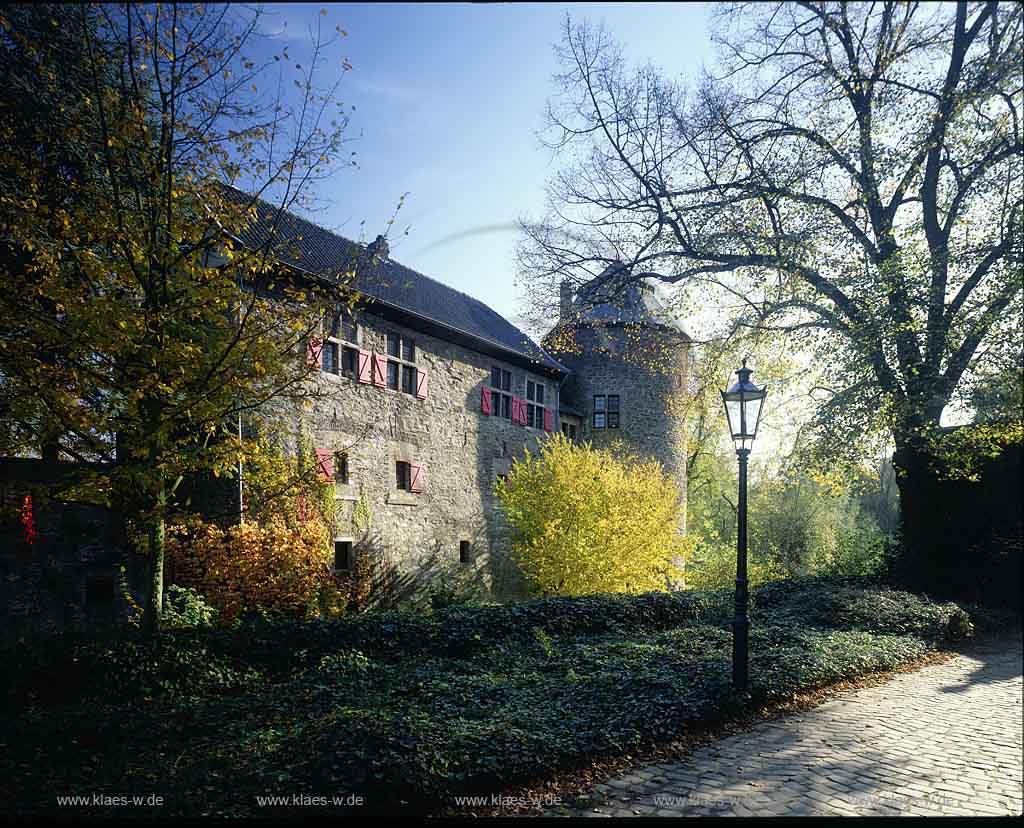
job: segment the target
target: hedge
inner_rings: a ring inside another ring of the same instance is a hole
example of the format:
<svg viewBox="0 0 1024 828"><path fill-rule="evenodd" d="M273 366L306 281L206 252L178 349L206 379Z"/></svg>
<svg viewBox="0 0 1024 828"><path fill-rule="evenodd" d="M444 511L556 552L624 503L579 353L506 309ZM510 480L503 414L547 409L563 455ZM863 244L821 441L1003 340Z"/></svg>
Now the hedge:
<svg viewBox="0 0 1024 828"><path fill-rule="evenodd" d="M740 708L919 658L941 641L969 633L969 618L954 604L940 604L851 578L769 584L753 592L750 695L742 698L730 688L731 596L723 592L547 599L500 607L452 608L429 616L389 613L307 625L247 623L233 630L174 631L156 641L78 642L65 652L55 647L29 664L24 649L11 655L27 673L7 685L9 699L18 698L20 716L7 716L0 734L0 773L22 790L17 813L37 814L54 810L52 790L165 792L169 805L160 815L259 815L255 796L280 792L360 792L373 810L392 811L402 799L428 811L444 809L457 794L488 791L606 755L669 739L685 725L720 717ZM43 695L38 672L68 665L78 672L74 690L95 701L84 704L66 689Z"/></svg>

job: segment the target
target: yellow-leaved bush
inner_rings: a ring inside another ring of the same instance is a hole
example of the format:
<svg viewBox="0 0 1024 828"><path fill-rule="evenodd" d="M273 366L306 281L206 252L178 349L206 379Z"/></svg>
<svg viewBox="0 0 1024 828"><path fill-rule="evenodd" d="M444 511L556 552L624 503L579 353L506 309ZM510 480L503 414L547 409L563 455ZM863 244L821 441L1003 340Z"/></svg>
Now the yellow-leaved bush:
<svg viewBox="0 0 1024 828"><path fill-rule="evenodd" d="M229 624L243 614L253 612L304 618L318 615L324 602L339 612L346 602L338 592L340 587L330 569L328 530L321 521L307 520L290 525L281 518L272 518L261 524L250 522L225 528L202 522L169 528L167 540L168 573L170 582L195 589L218 611L220 623Z"/></svg>
<svg viewBox="0 0 1024 828"><path fill-rule="evenodd" d="M499 480L495 487L513 531L513 547L525 577L535 591L544 594L573 595L600 592L638 593L666 589L681 576L687 541L680 534L684 509L678 488L657 462L626 456L618 449L595 449L588 443L577 445L558 433L540 445L538 455L526 454L514 463L506 480Z"/></svg>

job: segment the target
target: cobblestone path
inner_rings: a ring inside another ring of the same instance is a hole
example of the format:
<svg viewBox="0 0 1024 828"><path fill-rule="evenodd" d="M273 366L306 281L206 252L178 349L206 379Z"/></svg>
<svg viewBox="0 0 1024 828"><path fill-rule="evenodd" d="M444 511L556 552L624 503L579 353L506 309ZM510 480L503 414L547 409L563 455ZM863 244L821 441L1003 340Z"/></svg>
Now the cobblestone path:
<svg viewBox="0 0 1024 828"><path fill-rule="evenodd" d="M947 662L897 676L884 685L846 692L810 711L765 723L697 749L682 760L641 767L596 787L590 807L560 811L571 816L800 815L1020 815L1022 811L1022 665L1020 637L978 647Z"/></svg>

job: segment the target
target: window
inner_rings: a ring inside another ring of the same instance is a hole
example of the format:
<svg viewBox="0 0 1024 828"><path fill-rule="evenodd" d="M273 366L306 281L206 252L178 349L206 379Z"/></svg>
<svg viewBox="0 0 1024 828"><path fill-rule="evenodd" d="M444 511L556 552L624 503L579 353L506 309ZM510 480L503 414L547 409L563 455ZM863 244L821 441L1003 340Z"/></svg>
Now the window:
<svg viewBox="0 0 1024 828"><path fill-rule="evenodd" d="M335 540L334 545L334 569L340 571L351 569L352 563L352 540Z"/></svg>
<svg viewBox="0 0 1024 828"><path fill-rule="evenodd" d="M511 372L494 365L491 372L492 406L492 415L511 419Z"/></svg>
<svg viewBox="0 0 1024 828"><path fill-rule="evenodd" d="M619 429L620 421L620 399L618 395L594 395L593 424L594 429L612 428Z"/></svg>
<svg viewBox="0 0 1024 828"><path fill-rule="evenodd" d="M607 427L616 429L619 428L619 395L609 395L607 398Z"/></svg>
<svg viewBox="0 0 1024 828"><path fill-rule="evenodd" d="M342 308L332 314L328 312L324 319L324 331L326 336L322 346L321 369L325 373L341 374L355 378L357 370L358 338L358 329L348 308Z"/></svg>
<svg viewBox="0 0 1024 828"><path fill-rule="evenodd" d="M341 373L345 376L356 378L358 369L358 349L345 346L342 350L341 367Z"/></svg>
<svg viewBox="0 0 1024 828"><path fill-rule="evenodd" d="M471 551L470 542L465 540L460 541L459 557L460 563L467 564L471 562Z"/></svg>
<svg viewBox="0 0 1024 828"><path fill-rule="evenodd" d="M576 425L574 424L563 422L561 429L563 434L571 441L575 441L577 432Z"/></svg>
<svg viewBox="0 0 1024 828"><path fill-rule="evenodd" d="M401 461L396 461L396 487L398 490L411 491L411 467L409 462Z"/></svg>
<svg viewBox="0 0 1024 828"><path fill-rule="evenodd" d="M335 456L335 482L339 484L346 485L350 484L349 458L347 452L338 452Z"/></svg>
<svg viewBox="0 0 1024 828"><path fill-rule="evenodd" d="M353 319L350 311L346 308L342 308L340 315L341 339L352 344L358 344L358 329Z"/></svg>
<svg viewBox="0 0 1024 828"><path fill-rule="evenodd" d="M387 387L393 390L400 390L404 393L415 396L417 392L417 369L414 363L416 352L414 339L390 331L387 335L388 372Z"/></svg>
<svg viewBox="0 0 1024 828"><path fill-rule="evenodd" d="M416 390L416 370L415 366L405 365L401 365L402 391L409 394L414 395Z"/></svg>
<svg viewBox="0 0 1024 828"><path fill-rule="evenodd" d="M527 426L539 429L544 429L545 410L543 406L545 394L545 387L543 384L527 379Z"/></svg>
<svg viewBox="0 0 1024 828"><path fill-rule="evenodd" d="M323 344L322 357L322 371L336 374L339 372L338 359L338 344L335 342L328 341Z"/></svg>

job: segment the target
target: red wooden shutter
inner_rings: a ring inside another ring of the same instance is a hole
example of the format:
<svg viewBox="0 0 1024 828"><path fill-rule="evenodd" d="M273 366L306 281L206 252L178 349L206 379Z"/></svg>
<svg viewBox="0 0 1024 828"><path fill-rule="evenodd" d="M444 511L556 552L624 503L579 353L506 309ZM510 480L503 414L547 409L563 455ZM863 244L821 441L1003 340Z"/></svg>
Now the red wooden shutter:
<svg viewBox="0 0 1024 828"><path fill-rule="evenodd" d="M319 448L315 450L319 468L318 470L321 477L326 480L333 480L333 458L331 450Z"/></svg>
<svg viewBox="0 0 1024 828"><path fill-rule="evenodd" d="M521 398L513 397L513 418L516 423L521 424L525 424L526 420L525 403Z"/></svg>
<svg viewBox="0 0 1024 828"><path fill-rule="evenodd" d="M488 416L492 414L492 398L490 388L483 387L481 395L481 407L482 413Z"/></svg>
<svg viewBox="0 0 1024 828"><path fill-rule="evenodd" d="M545 408L544 410L543 408L544 414L543 422L545 431L550 432L553 430L553 412L549 409Z"/></svg>
<svg viewBox="0 0 1024 828"><path fill-rule="evenodd" d="M307 343L307 361L310 366L314 366L319 369L321 367L322 353L322 340L318 338L310 337Z"/></svg>
<svg viewBox="0 0 1024 828"><path fill-rule="evenodd" d="M410 463L410 473L411 477L410 486L410 490L415 493L422 493L424 486L424 476L422 464L416 463Z"/></svg>
<svg viewBox="0 0 1024 828"><path fill-rule="evenodd" d="M424 400L427 398L428 382L427 372L425 370L417 369L416 372L416 391L415 395L417 399Z"/></svg>
<svg viewBox="0 0 1024 828"><path fill-rule="evenodd" d="M374 353L372 356L372 380L374 385L380 387L386 387L386 362L381 355Z"/></svg>
<svg viewBox="0 0 1024 828"><path fill-rule="evenodd" d="M371 354L369 351L359 350L357 360L357 373L358 383L367 384L371 382Z"/></svg>

